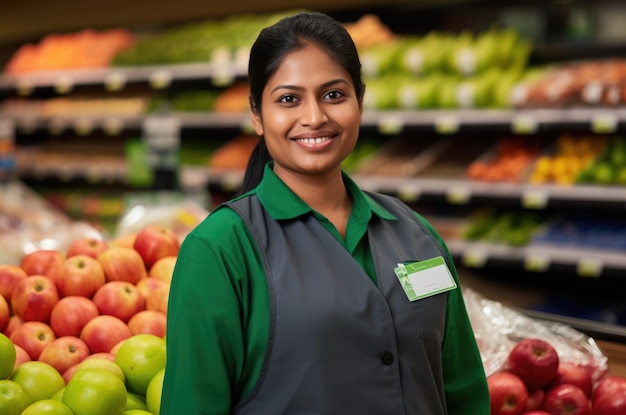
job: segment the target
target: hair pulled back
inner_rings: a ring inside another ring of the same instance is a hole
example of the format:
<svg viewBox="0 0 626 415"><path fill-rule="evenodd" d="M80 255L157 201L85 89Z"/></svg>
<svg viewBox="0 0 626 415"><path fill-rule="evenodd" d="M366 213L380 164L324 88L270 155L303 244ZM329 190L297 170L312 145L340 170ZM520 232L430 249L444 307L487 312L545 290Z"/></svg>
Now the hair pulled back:
<svg viewBox="0 0 626 415"><path fill-rule="evenodd" d="M285 55L308 45L313 44L325 51L343 68L348 72L355 88L355 93L359 100L363 98L364 88L361 76L361 65L355 44L344 26L336 20L325 14L318 12L307 11L283 18L276 23L262 30L253 45L250 54L248 69L248 79L250 87L250 102L251 110L262 117L262 99L263 91L268 81L278 69ZM256 187L261 180L265 164L272 159L262 137L251 156L246 169L243 183L238 194L242 194Z"/></svg>

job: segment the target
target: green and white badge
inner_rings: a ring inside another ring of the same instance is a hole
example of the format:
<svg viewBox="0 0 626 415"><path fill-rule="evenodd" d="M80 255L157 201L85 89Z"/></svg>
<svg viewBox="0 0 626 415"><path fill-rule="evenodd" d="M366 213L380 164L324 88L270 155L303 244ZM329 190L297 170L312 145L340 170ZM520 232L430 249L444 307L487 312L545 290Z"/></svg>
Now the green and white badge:
<svg viewBox="0 0 626 415"><path fill-rule="evenodd" d="M442 256L418 262L397 263L399 264L394 270L409 300L413 301L428 297L437 294L455 289L457 285Z"/></svg>

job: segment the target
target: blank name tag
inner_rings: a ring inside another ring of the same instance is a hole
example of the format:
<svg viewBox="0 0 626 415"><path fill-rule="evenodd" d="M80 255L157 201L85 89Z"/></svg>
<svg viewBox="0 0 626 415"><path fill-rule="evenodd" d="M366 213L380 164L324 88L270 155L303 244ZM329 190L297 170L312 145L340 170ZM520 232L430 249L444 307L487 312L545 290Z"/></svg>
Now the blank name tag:
<svg viewBox="0 0 626 415"><path fill-rule="evenodd" d="M457 288L456 283L443 258L440 256L431 259L415 262L399 263L394 270L409 300L414 301Z"/></svg>

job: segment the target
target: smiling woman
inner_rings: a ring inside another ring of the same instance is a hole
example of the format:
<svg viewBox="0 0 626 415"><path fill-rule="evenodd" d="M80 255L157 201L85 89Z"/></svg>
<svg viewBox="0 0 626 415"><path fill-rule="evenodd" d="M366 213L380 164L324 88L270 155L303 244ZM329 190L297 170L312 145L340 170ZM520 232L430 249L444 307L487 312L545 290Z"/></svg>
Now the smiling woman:
<svg viewBox="0 0 626 415"><path fill-rule="evenodd" d="M364 91L358 54L350 35L340 23L321 13L304 12L286 18L262 31L251 50L248 76L250 83L250 116L260 140L249 161L241 193L212 212L182 243L171 282L167 327L167 357L160 414L326 414L357 413L367 415L415 414L448 415L489 415L489 398L484 370L462 296L456 271L445 244L429 223L396 198L362 190L340 167L358 141ZM437 289L428 289L433 280Z"/></svg>

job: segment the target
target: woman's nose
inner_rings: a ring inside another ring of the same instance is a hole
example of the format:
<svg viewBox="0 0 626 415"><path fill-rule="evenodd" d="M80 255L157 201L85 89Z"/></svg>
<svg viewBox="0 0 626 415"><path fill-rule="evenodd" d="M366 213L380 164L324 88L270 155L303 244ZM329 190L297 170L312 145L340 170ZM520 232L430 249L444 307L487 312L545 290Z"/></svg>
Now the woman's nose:
<svg viewBox="0 0 626 415"><path fill-rule="evenodd" d="M328 119L327 115L323 106L316 100L307 100L302 107L303 109L301 116L301 123L308 126L315 127L324 124Z"/></svg>

